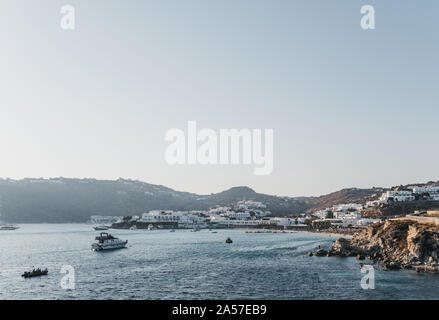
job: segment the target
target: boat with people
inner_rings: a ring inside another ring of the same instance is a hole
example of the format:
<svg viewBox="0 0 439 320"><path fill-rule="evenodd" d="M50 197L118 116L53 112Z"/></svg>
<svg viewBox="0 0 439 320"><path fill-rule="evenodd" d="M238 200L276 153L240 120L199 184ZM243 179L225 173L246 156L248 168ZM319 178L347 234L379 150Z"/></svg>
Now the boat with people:
<svg viewBox="0 0 439 320"><path fill-rule="evenodd" d="M110 250L126 248L126 246L128 242L128 240L122 240L102 231L102 233L94 239L98 241L97 242L92 244L91 249L93 251L97 251Z"/></svg>
<svg viewBox="0 0 439 320"><path fill-rule="evenodd" d="M225 242L231 244L229 243L233 243L232 239L229 237L228 237Z"/></svg>
<svg viewBox="0 0 439 320"><path fill-rule="evenodd" d="M92 227L95 229L93 230L100 231L104 231L109 229L110 227L103 225L99 226Z"/></svg>
<svg viewBox="0 0 439 320"><path fill-rule="evenodd" d="M34 269L31 271L24 272L21 276L25 278L37 277L40 276L47 275L48 273L48 268L44 269L36 268L38 269Z"/></svg>

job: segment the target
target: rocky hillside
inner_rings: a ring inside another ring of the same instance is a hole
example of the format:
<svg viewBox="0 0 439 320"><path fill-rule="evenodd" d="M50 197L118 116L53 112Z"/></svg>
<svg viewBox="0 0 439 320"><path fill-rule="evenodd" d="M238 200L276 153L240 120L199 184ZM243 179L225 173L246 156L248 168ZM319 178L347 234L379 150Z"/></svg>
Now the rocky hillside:
<svg viewBox="0 0 439 320"><path fill-rule="evenodd" d="M299 198L310 206L309 212L311 213L315 211L320 210L331 207L338 204L345 203L359 203L363 204L367 201L376 199L384 190L383 188L359 189L360 188L348 188L330 194L317 197L303 198Z"/></svg>
<svg viewBox="0 0 439 320"><path fill-rule="evenodd" d="M326 256L339 256L343 257L352 256L356 256L360 259L367 258L379 263L383 264L386 270L393 270L403 268L410 269L414 269L418 271L439 272L439 226L431 224L421 224L415 221L391 220L385 222L373 225L353 236L351 240L342 238L333 243ZM316 255L322 255L321 249Z"/></svg>

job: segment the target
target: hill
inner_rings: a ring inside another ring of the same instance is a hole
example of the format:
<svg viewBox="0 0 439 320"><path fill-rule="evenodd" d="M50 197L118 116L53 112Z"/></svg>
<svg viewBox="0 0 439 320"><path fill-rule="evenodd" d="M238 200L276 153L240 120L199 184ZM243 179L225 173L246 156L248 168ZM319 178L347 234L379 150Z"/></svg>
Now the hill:
<svg viewBox="0 0 439 320"><path fill-rule="evenodd" d="M306 212L310 213L342 203L366 203L366 201L376 199L380 194L388 189L378 188L364 189L350 188L317 197L282 197L258 193L246 186L235 187L215 194L205 195L176 191L167 187L128 179L108 180L86 179L54 178L50 179L24 179L20 180L0 179L0 219L12 223L36 223L45 222L52 223L85 222L92 216L96 215L105 216L128 216L139 215L150 210L160 209L165 210L204 210L217 206L229 206L241 200L253 200L264 203L271 214L279 216L296 215ZM394 206L376 208L366 214L372 216L386 216L412 212L415 209L438 208L437 202L431 203L416 201L412 203L398 204Z"/></svg>
<svg viewBox="0 0 439 320"><path fill-rule="evenodd" d="M308 209L308 205L293 198L282 197L260 194L247 187L236 187L216 194L204 195L176 191L163 186L150 184L144 182L122 179L113 181L109 180L57 178L55 179L28 179L18 180L4 179L0 180L1 214L0 219L13 223L36 223L45 222L54 223L77 222L85 222L93 215L114 216L139 215L150 210L158 209L175 210L203 210L219 205L228 205L240 200L254 200L262 202L267 205L267 210L278 215L297 214Z"/></svg>

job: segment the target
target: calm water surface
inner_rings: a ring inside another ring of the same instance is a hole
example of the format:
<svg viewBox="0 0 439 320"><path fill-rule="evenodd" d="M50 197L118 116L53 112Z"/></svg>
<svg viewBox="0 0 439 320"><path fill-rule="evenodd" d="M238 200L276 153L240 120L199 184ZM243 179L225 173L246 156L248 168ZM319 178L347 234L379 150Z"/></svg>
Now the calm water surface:
<svg viewBox="0 0 439 320"><path fill-rule="evenodd" d="M253 234L238 230L220 230L215 234L205 230L197 232L177 230L173 234L167 230L148 231L110 230L111 234L129 241L129 248L108 252L91 252L90 246L98 232L94 231L91 225L81 224L28 224L15 231L0 231L0 299L439 299L439 275L417 274L412 271L375 271L375 290L363 290L359 284L363 275L355 258L308 257L304 254L317 246L328 247L335 237L301 233ZM61 289L60 282L63 276L60 272L62 265L71 265L75 268L76 286L74 290ZM27 279L20 278L20 274L34 266L49 267L49 276ZM234 244L224 244L227 237L234 239Z"/></svg>

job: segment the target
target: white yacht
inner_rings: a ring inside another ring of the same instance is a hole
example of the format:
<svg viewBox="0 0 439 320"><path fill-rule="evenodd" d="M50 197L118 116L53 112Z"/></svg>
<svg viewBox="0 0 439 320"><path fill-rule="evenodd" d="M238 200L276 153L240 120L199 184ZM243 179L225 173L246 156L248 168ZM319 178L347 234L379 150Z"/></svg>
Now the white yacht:
<svg viewBox="0 0 439 320"><path fill-rule="evenodd" d="M103 232L99 234L101 235L96 237L97 243L93 243L91 247L92 250L94 251L111 250L125 248L127 244L128 240L122 240L115 237L107 233Z"/></svg>

